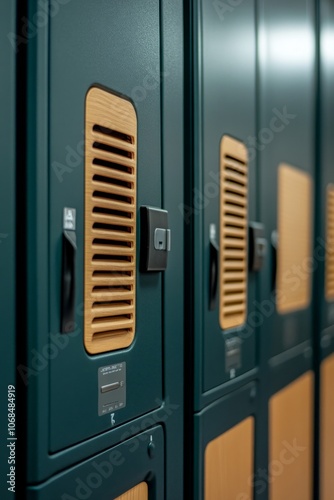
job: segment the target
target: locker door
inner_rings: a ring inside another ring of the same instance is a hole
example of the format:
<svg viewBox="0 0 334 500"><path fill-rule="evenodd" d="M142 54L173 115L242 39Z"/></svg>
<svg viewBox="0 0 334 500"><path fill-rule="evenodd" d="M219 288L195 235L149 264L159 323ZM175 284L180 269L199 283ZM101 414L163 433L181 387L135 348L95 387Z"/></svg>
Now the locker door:
<svg viewBox="0 0 334 500"><path fill-rule="evenodd" d="M265 358L271 358L295 346L300 345L294 355L309 357L311 344L312 325L311 304L313 258L314 166L315 72L315 45L313 4L306 0L297 0L292 6L290 2L280 2L279 9L275 2L259 2L259 124L258 141L261 195L260 200L261 218L264 222L270 251L261 278L261 303L264 345L266 344Z"/></svg>
<svg viewBox="0 0 334 500"><path fill-rule="evenodd" d="M29 487L27 491L27 500L45 500L49 498L60 498L64 500L82 499L103 500L164 500L164 435L161 427L157 426L118 445L92 457L85 461L60 473L41 485Z"/></svg>
<svg viewBox="0 0 334 500"><path fill-rule="evenodd" d="M253 154L249 154L250 142L255 130L255 81L256 59L255 34L255 9L253 1L243 2L230 12L226 12L220 2L197 1L194 10L194 77L191 82L194 86L194 110L193 129L194 165L190 166L194 184L184 213L186 224L193 220L194 226L193 238L194 260L191 276L194 291L195 371L195 407L199 409L222 394L224 383L255 368L255 334L256 324L248 325L247 318L254 310L256 283L255 274L248 271L248 222L256 219L256 174Z"/></svg>
<svg viewBox="0 0 334 500"><path fill-rule="evenodd" d="M284 498L296 498L296 500L311 500L313 496L313 399L314 393L312 372L308 372L301 377L271 397L269 408L269 478L269 500L280 500Z"/></svg>
<svg viewBox="0 0 334 500"><path fill-rule="evenodd" d="M254 449L254 421L253 417L249 417L216 438L207 445L205 456L205 500L213 500L219 498L240 498L243 494L245 498L253 499L252 485L249 479L253 473Z"/></svg>
<svg viewBox="0 0 334 500"><path fill-rule="evenodd" d="M332 387L334 376L334 356L333 354L322 362L321 369L320 407L320 422L319 420L320 429L320 500L328 500L333 497L334 491L334 480L332 470L332 466L334 458L334 428L333 424L334 418L334 400Z"/></svg>
<svg viewBox="0 0 334 500"><path fill-rule="evenodd" d="M54 18L50 28L50 158L49 197L50 217L49 231L50 245L50 333L59 333L62 261L64 254L63 211L65 207L76 209L75 316L76 328L67 345L51 363L50 382L50 400L51 450L60 449L111 427L111 412L117 425L161 405L161 320L161 272L139 273L140 235L139 207L143 204L161 208L160 89L160 60L159 5L153 2L146 3L102 2L71 2ZM125 384L115 396L98 398L101 387L111 383ZM101 376L101 371L117 365L120 375ZM59 163L67 169L60 176Z"/></svg>
<svg viewBox="0 0 334 500"><path fill-rule="evenodd" d="M27 383L29 387L29 419L28 448L34 458L29 463L29 475L33 481L50 471L51 463L40 460L47 452L55 453L162 406L162 272L142 272L140 268L142 225L140 219L140 207L144 205L158 208L162 207L161 130L161 105L160 10L157 2L83 1L74 0L60 5L56 15L50 15L29 45L28 104L28 226L29 334ZM33 23L39 10L38 2L29 2L29 15ZM167 229L166 219L153 226L152 246L155 228ZM162 241L162 252L166 257L167 251Z"/></svg>
<svg viewBox="0 0 334 500"><path fill-rule="evenodd" d="M195 445L194 460L194 467L192 476L195 490L193 497L199 500L233 499L244 500L253 500L254 478L256 407L257 409L257 389L255 383L249 383L242 388L227 395L208 406L194 417L195 427L194 441Z"/></svg>

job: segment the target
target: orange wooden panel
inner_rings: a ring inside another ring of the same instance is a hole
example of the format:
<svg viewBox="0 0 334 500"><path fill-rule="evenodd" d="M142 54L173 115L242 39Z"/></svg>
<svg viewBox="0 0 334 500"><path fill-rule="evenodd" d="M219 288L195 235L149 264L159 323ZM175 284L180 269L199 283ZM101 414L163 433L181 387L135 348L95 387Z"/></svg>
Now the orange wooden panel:
<svg viewBox="0 0 334 500"><path fill-rule="evenodd" d="M277 311L283 314L308 307L311 299L311 279L312 273L309 269L312 249L312 225L313 215L312 192L312 181L310 175L290 165L280 164L278 175L278 219L277 223L278 231L277 276Z"/></svg>
<svg viewBox="0 0 334 500"><path fill-rule="evenodd" d="M133 340L135 332L136 245L136 167L137 145L137 120L134 108L129 101L98 88L93 87L89 90L86 100L85 183L85 323L84 340L87 351L92 354L128 347Z"/></svg>
<svg viewBox="0 0 334 500"><path fill-rule="evenodd" d="M327 190L327 206L326 229L326 252L325 275L325 296L328 301L334 301L334 184L329 184Z"/></svg>
<svg viewBox="0 0 334 500"><path fill-rule="evenodd" d="M313 402L314 392L313 387L314 381L313 372L308 372L270 398L269 410L269 500L312 500L313 476Z"/></svg>
<svg viewBox="0 0 334 500"><path fill-rule="evenodd" d="M334 354L322 362L321 369L321 400L320 431L320 478L321 500L334 500Z"/></svg>
<svg viewBox="0 0 334 500"><path fill-rule="evenodd" d="M221 180L220 199L220 325L223 330L242 325L246 321L247 303L247 284L248 248L248 156L246 147L243 143L225 135L221 140L220 151L220 176Z"/></svg>
<svg viewBox="0 0 334 500"><path fill-rule="evenodd" d="M142 482L130 490L113 500L148 500L148 489L147 484L146 482Z"/></svg>
<svg viewBox="0 0 334 500"><path fill-rule="evenodd" d="M254 463L254 417L249 417L208 444L205 451L205 500L237 500L242 498L253 499L253 491L252 482Z"/></svg>

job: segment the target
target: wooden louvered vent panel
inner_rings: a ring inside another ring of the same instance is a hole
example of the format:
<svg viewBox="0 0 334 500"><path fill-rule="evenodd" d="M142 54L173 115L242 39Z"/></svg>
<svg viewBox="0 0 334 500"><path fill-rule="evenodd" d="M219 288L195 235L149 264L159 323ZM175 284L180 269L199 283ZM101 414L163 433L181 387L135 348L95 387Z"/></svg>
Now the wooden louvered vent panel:
<svg viewBox="0 0 334 500"><path fill-rule="evenodd" d="M228 136L224 136L221 141L220 152L220 173L221 181L220 204L220 325L223 330L239 326L246 322L247 298L248 232L247 222L248 206L248 163L247 150L244 144Z"/></svg>
<svg viewBox="0 0 334 500"><path fill-rule="evenodd" d="M293 166L281 163L278 170L278 201L277 216L278 238L276 284L277 282L277 309L280 314L286 314L296 310L303 309L309 306L311 299L311 285L312 271L307 269L312 258L312 221L313 217L312 196L312 180L309 174ZM300 277L298 272L301 268L304 276Z"/></svg>
<svg viewBox="0 0 334 500"><path fill-rule="evenodd" d="M327 217L326 254L325 277L325 294L328 301L334 301L334 185L332 184L328 186L327 193Z"/></svg>
<svg viewBox="0 0 334 500"><path fill-rule="evenodd" d="M136 239L136 173L137 123L135 111L132 104L128 101L98 88L91 88L87 95L86 102L85 169L85 325L84 340L87 351L92 354L124 348L130 345L133 340L135 331Z"/></svg>

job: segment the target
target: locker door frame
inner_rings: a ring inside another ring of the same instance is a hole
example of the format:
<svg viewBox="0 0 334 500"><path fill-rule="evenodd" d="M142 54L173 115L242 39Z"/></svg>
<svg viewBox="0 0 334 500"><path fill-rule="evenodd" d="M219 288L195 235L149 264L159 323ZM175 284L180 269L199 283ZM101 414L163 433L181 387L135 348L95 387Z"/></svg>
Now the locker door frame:
<svg viewBox="0 0 334 500"><path fill-rule="evenodd" d="M318 167L316 171L316 202L315 247L318 243L323 249L323 244L326 240L327 186L334 183L333 166L333 146L331 132L334 126L333 114L334 100L332 96L333 76L333 62L326 59L326 39L325 31L330 27L334 17L334 10L329 1L318 2L316 8L317 22L316 26L317 48L317 100L316 143L315 162ZM320 497L321 479L321 449L321 437L320 433L322 400L321 399L321 376L322 364L334 354L334 302L327 301L325 297L325 259L319 259L318 268L315 273L315 282L313 298L315 310L314 323L314 335L313 344L315 355L314 365L316 377L316 395L315 442L315 488L314 492L315 498Z"/></svg>

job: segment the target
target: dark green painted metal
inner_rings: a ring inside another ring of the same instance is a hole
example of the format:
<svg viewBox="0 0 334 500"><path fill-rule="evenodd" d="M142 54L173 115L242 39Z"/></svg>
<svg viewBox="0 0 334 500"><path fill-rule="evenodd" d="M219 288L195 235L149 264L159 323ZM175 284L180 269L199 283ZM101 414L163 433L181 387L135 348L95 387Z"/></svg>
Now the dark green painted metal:
<svg viewBox="0 0 334 500"><path fill-rule="evenodd" d="M72 1L63 7L50 23L50 66L49 131L50 137L49 160L49 243L50 309L49 330L53 336L59 332L60 311L59 307L61 264L62 211L64 206L75 207L77 211L77 278L76 282L77 308L76 322L79 333L69 341L50 364L50 451L55 452L96 434L110 429L110 415L97 417L97 371L100 366L127 361L127 406L115 414L117 425L158 407L162 397L161 332L162 273L137 273L136 296L136 334L134 343L126 350L95 356L88 355L83 347L84 205L84 159L82 153L85 96L91 85L98 84L133 99L138 119L137 207L144 205L161 207L160 85L160 61L159 4L151 2L144 3L102 2L97 3ZM70 168L61 178L56 175L56 162ZM137 237L138 261L140 233ZM152 73L157 74L158 81L154 80Z"/></svg>
<svg viewBox="0 0 334 500"><path fill-rule="evenodd" d="M225 339L236 336L242 339L241 350L242 367L236 370L236 384L238 376L248 373L249 378L254 378L256 362L255 328L247 324L243 327L222 332L219 325L219 306L213 311L209 311L209 225L215 222L219 236L219 156L220 142L223 135L230 135L242 141L248 146L251 137L255 135L256 54L255 11L254 2L250 0L226 11L222 2L194 2L193 23L193 79L194 91L193 104L194 108L193 127L193 184L190 196L192 217L189 216L189 207L186 207L185 215L186 223L191 220L194 225L193 243L194 247L193 279L194 323L193 327L194 343L195 410L199 410L215 399L222 396L225 390L224 384L230 382L230 372L225 370ZM256 172L254 160L250 155L249 172L249 220L256 218ZM248 282L248 313L253 312L256 295L256 276L250 272Z"/></svg>
<svg viewBox="0 0 334 500"><path fill-rule="evenodd" d="M258 400L256 382L251 382L240 389L220 399L209 405L194 416L194 441L195 445L194 464L194 476L195 489L194 498L200 500L204 499L204 468L205 450L208 443L245 419L250 416L254 416L256 424L257 402Z"/></svg>
<svg viewBox="0 0 334 500"><path fill-rule="evenodd" d="M314 321L314 340L315 360L314 365L316 377L315 452L315 473L314 498L320 498L320 438L321 396L320 392L321 384L321 374L320 369L322 361L334 352L334 304L325 299L325 247L326 237L327 185L334 182L334 169L333 165L334 149L333 141L334 121L334 98L333 94L334 78L334 63L332 46L330 41L333 36L334 6L330 0L321 0L317 5L318 79L318 92L316 132L316 195L317 203L316 208L315 247L318 251L318 264L315 274L315 281L313 298L315 310Z"/></svg>
<svg viewBox="0 0 334 500"><path fill-rule="evenodd" d="M272 138L266 145L264 140L259 146L258 158L260 169L260 190L261 220L265 224L267 241L271 242L271 232L277 229L277 171L279 163L284 162L298 167L314 176L314 131L315 109L315 60L314 9L313 2L306 0L298 0L292 4L288 1L280 2L279 6L272 1L259 2L259 105L259 138L261 142L261 131L270 128L271 120L285 109L289 116L282 121L284 127L282 131L276 133L272 131ZM266 345L265 359L269 358L312 338L312 307L289 314L281 315L277 313L272 300L272 280L273 256L270 252L261 276L261 302L267 305L269 300L271 313L264 317L261 329L263 341ZM305 50L299 53L297 47L304 43Z"/></svg>
<svg viewBox="0 0 334 500"><path fill-rule="evenodd" d="M0 95L0 139L1 157L0 180L0 307L2 345L0 351L0 364L1 368L0 387L0 423L1 435L0 459L1 483L0 490L2 499L15 498L14 494L7 489L11 486L7 482L11 464L8 463L9 453L8 442L8 385L16 386L15 359L15 333L16 329L15 300L15 289L16 271L15 267L16 249L16 224L15 220L16 186L16 156L15 152L16 138L15 96L16 52L13 37L16 32L16 7L15 2L4 2L0 8L0 62L1 72ZM18 469L17 464L15 464L17 481Z"/></svg>
<svg viewBox="0 0 334 500"><path fill-rule="evenodd" d="M147 482L149 489L149 497L158 500L164 500L164 434L161 427L157 426L112 448L92 457L81 463L59 474L41 485L28 488L27 500L44 500L53 499L72 500L76 499L109 500L117 497L142 482ZM154 446L153 454L149 456L148 447L152 436Z"/></svg>
<svg viewBox="0 0 334 500"><path fill-rule="evenodd" d="M164 327L163 342L164 377L163 391L164 399L173 403L173 409L164 423L166 452L165 459L165 481L166 487L165 498L172 500L183 498L183 483L184 479L183 468L184 451L183 444L184 392L188 390L183 383L184 321L184 266L183 262L184 240L184 221L180 214L179 206L183 201L184 186L183 182L184 164L183 160L184 136L183 105L184 94L183 83L183 48L183 2L178 0L161 3L161 25L162 45L161 49L162 73L166 75L162 82L162 167L163 179L162 200L163 208L168 210L169 223L172 230L172 250L168 258L168 267L163 279L163 323Z"/></svg>
<svg viewBox="0 0 334 500"><path fill-rule="evenodd" d="M270 244L272 231L277 229L277 169L280 162L291 163L314 176L314 163L315 145L314 136L316 96L315 11L314 2L309 0L298 0L294 2L282 1L279 5L272 1L257 0L258 59L258 142L259 188L260 196L259 200L260 218L266 229L266 238ZM260 276L260 303L267 308L260 331L259 354L260 363L259 370L260 376L259 385L260 393L256 440L256 471L268 472L268 406L270 396L287 385L313 367L312 323L313 315L312 303L307 309L282 316L276 312L272 278L273 262L273 255L270 251ZM261 142L261 131L270 127L271 120L277 112L282 112L285 106L288 114L296 116L290 118L281 132L273 134L272 140L267 144ZM267 500L269 483L263 491L258 491L256 496L257 500ZM305 49L297 55L296 45L304 45Z"/></svg>

